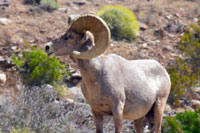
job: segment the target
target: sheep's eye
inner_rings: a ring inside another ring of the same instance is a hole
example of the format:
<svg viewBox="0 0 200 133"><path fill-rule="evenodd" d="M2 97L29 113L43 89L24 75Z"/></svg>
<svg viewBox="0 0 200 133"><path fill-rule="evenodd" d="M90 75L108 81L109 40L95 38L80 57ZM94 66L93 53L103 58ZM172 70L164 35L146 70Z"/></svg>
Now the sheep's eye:
<svg viewBox="0 0 200 133"><path fill-rule="evenodd" d="M67 35L65 38L64 36L64 40L68 40L68 39Z"/></svg>
<svg viewBox="0 0 200 133"><path fill-rule="evenodd" d="M68 39L74 39L74 38L71 34L70 36L69 34Z"/></svg>

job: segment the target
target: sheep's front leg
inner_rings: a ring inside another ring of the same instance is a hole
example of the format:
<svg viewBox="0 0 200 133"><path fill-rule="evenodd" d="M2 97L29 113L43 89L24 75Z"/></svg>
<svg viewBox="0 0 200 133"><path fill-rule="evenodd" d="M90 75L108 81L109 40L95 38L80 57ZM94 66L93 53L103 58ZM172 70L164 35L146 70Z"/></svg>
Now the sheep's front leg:
<svg viewBox="0 0 200 133"><path fill-rule="evenodd" d="M93 110L92 109L93 117L96 127L96 133L103 133L103 116L102 115L98 113Z"/></svg>
<svg viewBox="0 0 200 133"><path fill-rule="evenodd" d="M116 102L112 109L114 122L115 128L115 133L122 133L122 128L123 116L123 112L124 104L120 102L118 103L116 105Z"/></svg>

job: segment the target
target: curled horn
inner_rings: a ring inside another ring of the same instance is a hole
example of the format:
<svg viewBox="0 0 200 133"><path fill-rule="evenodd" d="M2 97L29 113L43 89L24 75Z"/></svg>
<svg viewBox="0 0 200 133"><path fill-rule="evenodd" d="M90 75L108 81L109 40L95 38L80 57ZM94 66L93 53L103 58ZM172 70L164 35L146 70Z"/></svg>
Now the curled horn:
<svg viewBox="0 0 200 133"><path fill-rule="evenodd" d="M73 56L80 59L90 59L100 55L101 54L106 50L109 44L110 40L110 31L107 25L104 21L104 20L97 16L89 14L85 14L87 15L83 15L74 19L69 27L70 28L77 31L77 32L81 33L84 31L89 31L93 34L94 38L94 40L95 46L91 49L90 50L85 52L73 51Z"/></svg>

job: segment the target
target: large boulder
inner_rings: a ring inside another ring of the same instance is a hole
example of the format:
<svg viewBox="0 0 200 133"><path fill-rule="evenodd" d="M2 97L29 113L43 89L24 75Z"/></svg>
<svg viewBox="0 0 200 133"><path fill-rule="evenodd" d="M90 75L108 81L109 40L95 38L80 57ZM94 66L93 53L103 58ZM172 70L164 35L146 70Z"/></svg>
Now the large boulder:
<svg viewBox="0 0 200 133"><path fill-rule="evenodd" d="M195 110L197 110L200 106L200 101L198 100L191 100L191 107Z"/></svg>
<svg viewBox="0 0 200 133"><path fill-rule="evenodd" d="M11 0L0 0L0 6L9 6L11 2Z"/></svg>
<svg viewBox="0 0 200 133"><path fill-rule="evenodd" d="M6 25L12 22L10 19L6 18L0 18L0 25Z"/></svg>

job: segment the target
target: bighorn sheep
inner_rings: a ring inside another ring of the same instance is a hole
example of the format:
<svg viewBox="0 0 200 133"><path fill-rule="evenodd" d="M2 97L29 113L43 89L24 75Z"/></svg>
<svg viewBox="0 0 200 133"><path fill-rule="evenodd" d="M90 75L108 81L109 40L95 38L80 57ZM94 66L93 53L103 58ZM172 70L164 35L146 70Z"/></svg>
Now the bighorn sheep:
<svg viewBox="0 0 200 133"><path fill-rule="evenodd" d="M127 60L115 54L105 55L99 55L104 52L108 45L110 40L110 32L105 22L100 18L96 16L87 14L74 19L65 34L58 38L46 44L45 49L48 54L54 53L56 56L69 55L76 61L80 70L82 77L82 91L91 108L96 126L96 133L103 133L103 115L112 115L114 119L115 131L117 133L122 133L122 120L125 119L133 120L137 133L144 133L144 126L143 124L144 118L148 113L153 111L155 132L159 133L161 130L162 117L167 99L169 94L171 85L169 76L164 67L154 60Z"/></svg>

